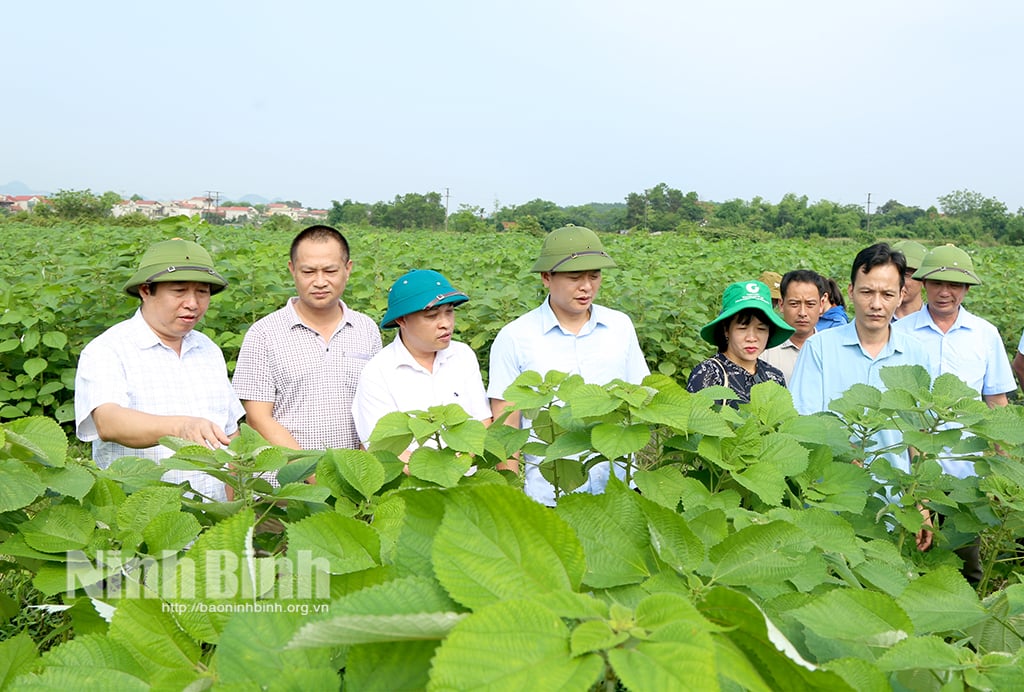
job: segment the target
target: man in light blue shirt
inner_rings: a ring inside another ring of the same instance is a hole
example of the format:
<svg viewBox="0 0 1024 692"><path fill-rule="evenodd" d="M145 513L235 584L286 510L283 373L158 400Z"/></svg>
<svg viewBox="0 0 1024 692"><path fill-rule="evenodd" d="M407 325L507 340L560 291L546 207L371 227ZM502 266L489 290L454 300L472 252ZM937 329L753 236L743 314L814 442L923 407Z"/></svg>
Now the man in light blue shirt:
<svg viewBox="0 0 1024 692"><path fill-rule="evenodd" d="M552 231L545 240L540 256L531 271L538 272L549 294L541 305L503 327L493 343L490 356L488 395L494 418L499 417L510 404L504 397L505 391L522 372L535 371L544 376L550 370L580 375L587 383L603 385L617 379L639 384L649 372L631 319L623 313L594 303L602 280L602 269L616 266L593 231L584 227L568 226ZM540 473L541 458L525 455L526 493L542 504L555 505L555 489ZM602 493L609 477L609 464L605 462L592 467L587 482L576 491ZM516 411L505 420L509 425L529 427Z"/></svg>
<svg viewBox="0 0 1024 692"><path fill-rule="evenodd" d="M846 325L819 332L808 339L798 357L790 389L798 413L809 414L829 410L829 404L855 384L861 383L885 390L879 373L883 367L903 365L920 365L927 368L934 378L935 373L925 349L913 339L890 328L892 316L902 300L906 266L905 256L885 243L878 243L860 251L854 260L848 292L854 307L854 320ZM883 430L874 435L875 448L884 448L902 442L899 430ZM886 453L886 457L892 465L906 471L910 469L909 456L904 452L900 454ZM917 547L926 551L931 545L931 531L923 530L917 534Z"/></svg>
<svg viewBox="0 0 1024 692"><path fill-rule="evenodd" d="M962 302L970 287L981 283L974 269L972 260L966 252L952 245L936 247L928 253L915 276L923 281L929 302L919 311L905 317L894 325L896 331L907 335L923 345L938 368L939 374L953 373L979 394L990 407L1008 405L1007 393L1017 390L1013 374L1000 334L995 326L962 307ZM974 475L973 463L965 460L941 458L940 462L945 472L960 478Z"/></svg>
<svg viewBox="0 0 1024 692"><path fill-rule="evenodd" d="M855 257L848 292L855 311L854 320L848 324L814 334L805 342L795 367L790 387L797 412L807 414L829 410L829 405L855 384L864 384L885 390L879 373L883 367L919 364L931 370L929 357L924 348L913 339L890 328L892 315L901 302L905 268L905 257L882 242L864 249ZM884 447L901 442L899 431L885 430L875 436L878 446ZM893 465L909 472L909 459L905 454L887 455Z"/></svg>

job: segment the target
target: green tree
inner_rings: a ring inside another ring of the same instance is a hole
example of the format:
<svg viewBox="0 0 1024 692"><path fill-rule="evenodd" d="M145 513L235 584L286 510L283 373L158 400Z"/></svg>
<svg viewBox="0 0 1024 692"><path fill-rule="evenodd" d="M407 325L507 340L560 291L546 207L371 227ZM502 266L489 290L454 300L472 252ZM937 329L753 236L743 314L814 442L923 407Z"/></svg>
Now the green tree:
<svg viewBox="0 0 1024 692"><path fill-rule="evenodd" d="M61 218L74 221L96 220L110 216L112 205L120 201L120 196L112 192L105 193L101 196L94 195L90 189L80 190L67 190L61 189L50 198L55 214Z"/></svg>
<svg viewBox="0 0 1024 692"><path fill-rule="evenodd" d="M456 212L452 214L448 218L448 226L449 230L460 232L487 232L491 227L485 219L485 211L483 207L466 204L461 204Z"/></svg>
<svg viewBox="0 0 1024 692"><path fill-rule="evenodd" d="M370 222L370 214L371 208L369 204L359 202L355 202L347 198L344 202L340 203L336 200L332 200L331 207L328 211L327 222L329 225L336 226L344 225L365 226Z"/></svg>

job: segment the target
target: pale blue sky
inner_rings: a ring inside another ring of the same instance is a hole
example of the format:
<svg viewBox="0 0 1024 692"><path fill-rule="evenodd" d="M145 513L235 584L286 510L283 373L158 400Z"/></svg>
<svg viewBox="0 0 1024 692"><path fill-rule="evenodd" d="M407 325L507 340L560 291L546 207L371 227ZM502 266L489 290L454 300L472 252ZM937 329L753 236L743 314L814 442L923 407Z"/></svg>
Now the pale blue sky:
<svg viewBox="0 0 1024 692"><path fill-rule="evenodd" d="M776 203L787 191L842 203L880 204L891 198L925 208L953 189L970 189L1001 200L1013 211L1024 204L1021 70L1024 2L931 0L666 2L656 0L361 2L89 1L6 3L0 53L5 75L0 112L0 185L17 179L39 190L92 188L165 199L218 190L227 198L252 193L323 206L348 198L371 202L410 192L451 191L451 205L512 205L539 197L564 205L615 201L662 181L711 201L760 196Z"/></svg>

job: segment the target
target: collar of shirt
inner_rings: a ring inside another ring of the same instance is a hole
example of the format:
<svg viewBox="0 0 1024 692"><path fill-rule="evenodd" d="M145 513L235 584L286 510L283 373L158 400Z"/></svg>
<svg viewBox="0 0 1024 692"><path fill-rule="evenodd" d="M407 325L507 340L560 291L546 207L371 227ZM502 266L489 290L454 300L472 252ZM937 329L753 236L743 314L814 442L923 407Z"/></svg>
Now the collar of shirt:
<svg viewBox="0 0 1024 692"><path fill-rule="evenodd" d="M302 319L295 308L295 304L299 299L293 296L289 298L285 306L289 312L291 319L290 323L292 328L299 327L310 328ZM335 330L335 334L339 331L346 325L352 325L350 314L346 304L339 299L339 303L344 313Z"/></svg>
<svg viewBox="0 0 1024 692"><path fill-rule="evenodd" d="M159 337L148 324L139 308L129 321L131 340L138 349L142 350L159 346L170 349ZM183 336L180 355L183 355L198 345L194 330L191 330Z"/></svg>
<svg viewBox="0 0 1024 692"><path fill-rule="evenodd" d="M578 334L573 334L565 330L560 324L550 305L550 296L547 296L540 307L540 315L541 319L542 333L546 334L556 328L568 335L581 337L590 333L595 330L597 326L605 324L603 317L604 307L591 303L590 316L588 320L580 330Z"/></svg>
<svg viewBox="0 0 1024 692"><path fill-rule="evenodd" d="M947 332L943 332L936 324L926 304L919 313L917 322L914 328L929 328L941 334L947 334L961 328L971 330L971 325L966 317L967 313L966 309L961 306L958 310L957 316L953 323Z"/></svg>
<svg viewBox="0 0 1024 692"><path fill-rule="evenodd" d="M873 360L878 360L906 350L905 340L909 337L890 325L889 330L889 338L885 346ZM832 329L839 333L843 345L858 348L865 356L870 358L862 346L856 330L856 318L845 325Z"/></svg>
<svg viewBox="0 0 1024 692"><path fill-rule="evenodd" d="M400 334L396 334L393 344L395 351L395 356L394 360L396 368L409 367L429 375L438 370L451 356L451 347L435 352L435 358L433 366L433 371L429 371L417 361L405 346L400 337Z"/></svg>

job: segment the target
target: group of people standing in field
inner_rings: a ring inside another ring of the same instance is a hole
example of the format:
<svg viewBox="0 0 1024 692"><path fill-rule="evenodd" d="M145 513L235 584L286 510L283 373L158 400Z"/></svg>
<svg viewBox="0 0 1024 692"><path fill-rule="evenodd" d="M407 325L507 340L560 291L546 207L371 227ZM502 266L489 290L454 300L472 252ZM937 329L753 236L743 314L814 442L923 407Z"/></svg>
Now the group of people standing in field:
<svg viewBox="0 0 1024 692"><path fill-rule="evenodd" d="M171 435L214 447L229 444L242 418L272 444L298 449L365 448L377 422L388 413L455 403L486 425L502 416L510 426L529 426L504 398L507 388L521 373L557 371L580 375L587 383L604 384L616 379L638 384L650 373L630 317L595 302L605 269L617 266L593 230L569 225L549 233L533 266L548 292L542 304L501 328L492 345L486 389L474 352L454 339L455 307L471 299L438 271L417 268L399 277L389 289L387 311L379 322L347 306L342 297L353 267L348 241L334 228L317 224L302 231L293 240L287 265L297 292L281 308L254 323L246 333L231 381L220 348L195 329L214 296L227 286L209 254L195 242L174 239L153 244L123 289L141 301L136 314L100 335L83 349L76 377L75 402L77 436L92 443L95 462L104 467L120 456L133 455L159 460L172 454L158 439ZM789 388L799 413L826 411L830 403L856 382L882 388L881 367L917 363L934 375L956 373L991 406L1005 405L1016 384L997 329L961 306L970 287L981 283L968 253L949 244L927 251L915 242L865 247L854 258L847 292L854 314L849 322L837 283L806 268L733 283L723 291L720 314L699 331L717 352L692 370L686 387L693 392L718 384L734 390L733 406L749 401L753 385L771 380ZM555 488L540 475L539 460L526 455L502 466L515 471L523 462L526 492L542 504L555 503ZM203 498L225 499L224 486L198 472L168 471L167 481L187 481ZM615 467L605 463L594 466L580 491L601 493ZM962 477L974 472L968 462L951 462L947 472ZM384 348L380 330L396 329L398 335ZM1024 376L1024 354L1018 352L1013 369ZM895 462L906 471L910 461L904 456Z"/></svg>

